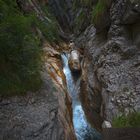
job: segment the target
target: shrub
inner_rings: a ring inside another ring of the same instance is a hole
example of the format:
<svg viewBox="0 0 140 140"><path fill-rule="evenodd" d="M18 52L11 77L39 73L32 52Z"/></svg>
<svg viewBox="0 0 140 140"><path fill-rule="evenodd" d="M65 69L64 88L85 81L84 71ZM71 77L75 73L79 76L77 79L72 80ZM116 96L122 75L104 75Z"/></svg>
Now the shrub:
<svg viewBox="0 0 140 140"><path fill-rule="evenodd" d="M60 40L58 32L59 28L58 30L58 24L55 18L50 12L50 10L48 6L40 4L41 6L41 8L44 13L46 17L47 18L43 21L39 21L41 20L36 19L37 26L41 31L47 40L47 41L51 43L54 42L59 42Z"/></svg>
<svg viewBox="0 0 140 140"><path fill-rule="evenodd" d="M37 26L41 31L44 36L48 42L52 43L53 42L59 42L60 40L58 33L58 27L56 23L51 20L50 22L46 21L48 22L44 22L37 20Z"/></svg>
<svg viewBox="0 0 140 140"><path fill-rule="evenodd" d="M41 61L41 53L40 42L38 38L38 36L33 33L33 29L35 28L35 24L36 24L33 16L31 15L24 16L19 10L15 0L11 1L7 0L0 0L0 61L1 59L0 68L0 94L5 95L13 94L18 93L23 93L29 90L35 90L39 88L42 82L40 77Z"/></svg>
<svg viewBox="0 0 140 140"><path fill-rule="evenodd" d="M140 112L134 112L136 113L131 113L126 116L124 115L114 118L112 122L113 127L140 127Z"/></svg>

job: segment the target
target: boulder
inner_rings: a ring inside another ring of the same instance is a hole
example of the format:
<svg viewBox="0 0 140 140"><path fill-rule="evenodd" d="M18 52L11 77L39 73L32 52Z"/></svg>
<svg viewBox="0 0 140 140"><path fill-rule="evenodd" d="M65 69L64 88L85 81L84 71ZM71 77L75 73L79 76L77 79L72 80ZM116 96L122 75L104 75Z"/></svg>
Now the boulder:
<svg viewBox="0 0 140 140"><path fill-rule="evenodd" d="M81 70L80 59L80 53L76 50L72 50L74 51L71 51L69 59L69 65L70 69L74 72L76 71L80 71Z"/></svg>

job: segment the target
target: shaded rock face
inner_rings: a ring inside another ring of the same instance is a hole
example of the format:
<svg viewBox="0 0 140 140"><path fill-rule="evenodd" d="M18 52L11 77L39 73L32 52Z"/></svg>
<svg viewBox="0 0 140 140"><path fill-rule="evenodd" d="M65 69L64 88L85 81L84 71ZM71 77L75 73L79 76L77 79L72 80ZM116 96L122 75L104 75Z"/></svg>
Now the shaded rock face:
<svg viewBox="0 0 140 140"><path fill-rule="evenodd" d="M0 139L3 140L34 140L62 140L66 139L69 140L70 135L74 140L74 137L71 131L71 128L68 128L71 124L67 125L66 129L69 129L69 134L64 132L66 131L64 128L63 123L67 124L69 121L65 120L60 117L60 115L63 116L63 112L60 112L60 108L61 109L59 105L57 96L55 95L58 92L50 81L51 81L45 73L44 75L47 83L45 83L43 87L39 92L35 93L29 93L25 96L21 97L13 97L6 99L1 98L0 101Z"/></svg>
<svg viewBox="0 0 140 140"><path fill-rule="evenodd" d="M86 29L86 27L90 25L91 18L91 14L92 6L97 3L97 0L94 0L89 3L91 3L89 8L85 3L85 6L81 0L49 0L48 3L50 8L52 12L56 18L59 24L63 30L64 31L68 33L74 34L78 34L78 35ZM86 21L86 22L84 21L85 19Z"/></svg>
<svg viewBox="0 0 140 140"><path fill-rule="evenodd" d="M134 111L140 111L140 47L140 2L136 0L132 1L124 0L117 0L112 3L110 10L110 19L111 24L109 28L105 28L102 32L97 33L95 27L91 26L76 40L76 44L85 48L84 51L85 62L83 64L83 78L81 82L81 98L85 112L86 112L88 120L98 129L101 129L101 125L104 119L111 122L113 118L123 113L127 114Z"/></svg>
<svg viewBox="0 0 140 140"><path fill-rule="evenodd" d="M36 14L36 15L41 21L45 21L47 18L48 22L49 20L46 15L42 9L42 6L44 6L48 4L48 1L46 0L39 0L41 1L37 0L16 0L16 1L18 5L18 6L23 13L32 13Z"/></svg>
<svg viewBox="0 0 140 140"><path fill-rule="evenodd" d="M73 21L73 19L74 17L72 8L73 0L50 0L48 1L50 8L51 6L51 9L59 23L63 30L70 32L71 32Z"/></svg>
<svg viewBox="0 0 140 140"><path fill-rule="evenodd" d="M93 66L91 64L91 60L88 58L87 57L84 61L82 74L82 78L80 86L81 88L80 93L80 97L83 108L87 118L90 124L95 128L100 131L101 129L101 125L103 121L103 120L100 115L101 109L102 97L100 93L101 93L101 86L96 76L93 72Z"/></svg>

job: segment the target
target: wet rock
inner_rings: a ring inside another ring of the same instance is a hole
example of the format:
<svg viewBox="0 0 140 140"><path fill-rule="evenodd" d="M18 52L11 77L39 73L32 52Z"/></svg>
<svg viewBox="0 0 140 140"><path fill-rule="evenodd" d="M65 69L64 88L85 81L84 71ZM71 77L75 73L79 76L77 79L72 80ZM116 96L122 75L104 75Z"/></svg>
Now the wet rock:
<svg viewBox="0 0 140 140"><path fill-rule="evenodd" d="M102 111L101 113L101 108L102 98L100 93L101 91L101 86L95 74L93 74L92 69L93 71L93 67L89 67L91 66L91 61L87 59L86 59L84 63L82 74L82 78L80 87L80 96L83 108L85 112L87 118L91 125L98 130L101 131L102 127L101 126L103 122L103 118L101 117ZM87 68L89 69L86 69Z"/></svg>
<svg viewBox="0 0 140 140"><path fill-rule="evenodd" d="M59 108L59 112L60 120L63 124L63 128L65 128L65 139L67 139L69 140L69 137L71 140L71 138L75 140L76 139L75 137L73 125L72 120L72 106L71 99L66 88L66 80L65 76L63 72L63 68L61 59L57 57L56 57L59 53L59 51L55 51L51 51L52 54L54 54L50 56L50 51L45 51L45 60L46 68L48 71L48 72L52 79L55 84L61 91L60 93L57 92L55 93L58 98ZM44 49L51 50L55 48L56 47L52 48L52 46L51 45L47 45L47 43L44 44ZM61 45L63 45L60 47L65 48L65 44ZM51 47L52 49L50 49ZM71 136L73 137L70 137Z"/></svg>

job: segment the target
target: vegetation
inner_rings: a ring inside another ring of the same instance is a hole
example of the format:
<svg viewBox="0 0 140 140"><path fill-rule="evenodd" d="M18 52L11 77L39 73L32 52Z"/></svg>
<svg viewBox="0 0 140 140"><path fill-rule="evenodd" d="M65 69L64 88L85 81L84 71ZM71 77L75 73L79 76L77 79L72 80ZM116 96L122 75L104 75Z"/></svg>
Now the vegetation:
<svg viewBox="0 0 140 140"><path fill-rule="evenodd" d="M79 14L75 20L76 26L75 24L75 28L76 30L80 29L80 26L81 28L84 23L86 18L87 17L85 12L81 9L79 13Z"/></svg>
<svg viewBox="0 0 140 140"><path fill-rule="evenodd" d="M73 4L73 10L76 12L74 13L78 13L75 20L76 26L78 29L84 25L85 25L85 20L87 24L86 25L87 27L90 23L94 23L94 25L99 25L100 27L100 24L104 19L107 15L108 10L111 4L111 0L98 0L96 5L95 3L97 2L95 2L91 0L75 0Z"/></svg>
<svg viewBox="0 0 140 140"><path fill-rule="evenodd" d="M99 24L100 23L100 19L104 16L105 13L109 8L111 1L112 0L98 0L98 2L94 8L93 6L92 15L92 22L96 24Z"/></svg>
<svg viewBox="0 0 140 140"><path fill-rule="evenodd" d="M60 41L60 39L58 33L58 24L55 18L51 13L50 15L50 10L48 6L44 5L41 5L41 9L42 9L46 17L47 17L43 22L38 20L37 18L36 20L37 26L41 31L47 40L48 42L53 43L51 42L56 42Z"/></svg>
<svg viewBox="0 0 140 140"><path fill-rule="evenodd" d="M126 116L124 115L114 118L112 123L113 127L140 127L140 112L134 112L136 113L131 113Z"/></svg>
<svg viewBox="0 0 140 140"><path fill-rule="evenodd" d="M42 51L41 46L41 42L38 35L36 31L37 28L39 28L48 41L52 42L58 39L58 36L55 22L52 22L52 20L49 22L44 21L44 22L38 20L35 15L29 14L23 15L23 14L18 7L16 3L16 0L8 1L10 0L0 0L0 61L1 59L0 68L0 94L4 95L19 94L24 93L29 90L35 90L39 88L40 88L42 82L40 74L41 66L42 64L41 59Z"/></svg>
<svg viewBox="0 0 140 140"><path fill-rule="evenodd" d="M97 4L96 1L88 0L75 0L73 3L73 9L75 13L78 13L75 19L75 22L76 30L84 27L82 26L86 26L85 27L89 25L91 24L89 23L93 23L96 27L96 25L100 26L101 25L100 23L104 20L104 16L105 18L108 11L110 9L111 1L113 0L97 0Z"/></svg>
<svg viewBox="0 0 140 140"><path fill-rule="evenodd" d="M76 31L78 30L82 31L86 29L85 28L89 25L90 19L90 12L92 8L92 4L93 6L92 2L94 1L90 0L75 0L73 3L73 10L77 15L74 22L75 23L74 27Z"/></svg>
<svg viewBox="0 0 140 140"><path fill-rule="evenodd" d="M40 87L41 82L40 73L41 59L40 54L41 56L41 50L39 46L40 44L39 40L37 36L38 35L34 35L32 30L35 25L34 17L30 15L26 16L25 16L21 13L20 13L15 1L12 1L0 0L0 45L1 43L0 50L0 61L1 59L0 68L0 94L6 95L9 94L22 93L27 91L28 90L34 90Z"/></svg>
<svg viewBox="0 0 140 140"><path fill-rule="evenodd" d="M47 39L48 42L53 43L51 42L56 42L60 40L58 33L58 27L57 29L58 26L54 23L56 22L50 21L49 23L45 22L40 22L42 21L37 20L37 25L46 39Z"/></svg>

